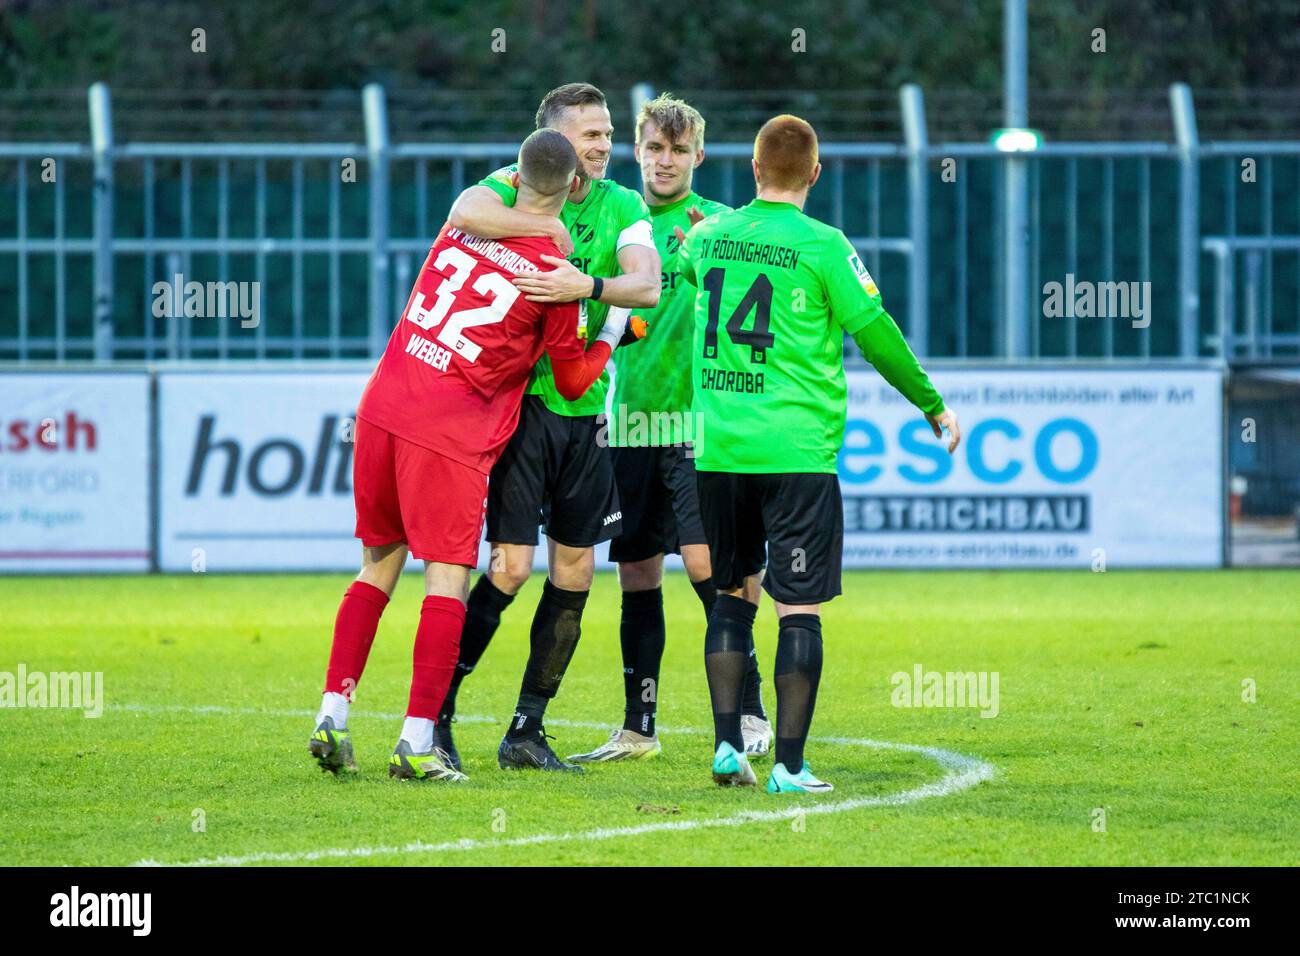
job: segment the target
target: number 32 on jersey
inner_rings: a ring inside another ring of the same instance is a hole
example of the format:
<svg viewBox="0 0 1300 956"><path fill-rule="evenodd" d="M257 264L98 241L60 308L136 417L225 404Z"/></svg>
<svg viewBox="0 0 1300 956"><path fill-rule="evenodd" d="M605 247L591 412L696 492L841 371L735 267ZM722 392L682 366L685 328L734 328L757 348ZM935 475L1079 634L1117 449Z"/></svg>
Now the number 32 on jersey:
<svg viewBox="0 0 1300 956"><path fill-rule="evenodd" d="M436 340L472 364L479 356L483 348L464 333L469 328L501 322L519 295L519 291L500 272L490 271L481 274L470 288L485 298L492 297L489 306L451 311L457 295L479 262L460 249L448 247L440 251L433 267L446 275L434 293L434 302L426 309L424 293L416 292L411 301L406 318L421 328L430 331L438 329Z"/></svg>

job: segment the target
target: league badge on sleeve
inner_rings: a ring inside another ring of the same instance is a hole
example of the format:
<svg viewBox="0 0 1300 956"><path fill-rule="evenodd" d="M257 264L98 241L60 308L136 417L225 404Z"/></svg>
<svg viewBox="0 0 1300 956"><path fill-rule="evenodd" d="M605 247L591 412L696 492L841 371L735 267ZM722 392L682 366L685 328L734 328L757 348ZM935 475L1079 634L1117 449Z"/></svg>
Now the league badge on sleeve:
<svg viewBox="0 0 1300 956"><path fill-rule="evenodd" d="M854 271L865 290L869 295L874 297L879 295L879 291L873 279L859 257L856 253L851 253L847 258Z"/></svg>

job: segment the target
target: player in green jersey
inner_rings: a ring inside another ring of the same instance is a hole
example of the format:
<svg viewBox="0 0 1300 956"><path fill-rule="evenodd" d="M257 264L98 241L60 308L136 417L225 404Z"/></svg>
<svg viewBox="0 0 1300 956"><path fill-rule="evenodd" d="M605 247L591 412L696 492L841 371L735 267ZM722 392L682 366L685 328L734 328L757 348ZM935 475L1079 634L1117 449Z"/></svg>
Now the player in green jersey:
<svg viewBox="0 0 1300 956"><path fill-rule="evenodd" d="M654 724L665 633L662 584L665 553L679 553L707 617L717 597L704 530L700 521L693 456L708 438L698 432L691 411L691 355L695 289L683 280L676 266L680 242L693 223L730 208L693 192L693 173L703 161L705 121L696 109L666 93L643 104L636 120L635 150L661 262L661 294L658 307L638 313L649 325L645 340L635 348L618 350L609 434L622 514L622 534L611 542L610 558L618 563L622 598L620 633L626 701L624 723L593 751L567 758L579 764L651 757L661 750ZM742 735L750 757L767 753L773 732L762 707L757 659L751 644L742 703Z"/></svg>
<svg viewBox="0 0 1300 956"><path fill-rule="evenodd" d="M530 651L515 712L497 754L501 768L581 769L558 759L547 743L542 720L547 705L557 692L580 635L580 621L594 573L594 544L618 535L621 517L608 447L600 440L608 381L606 374L579 400L567 401L556 391L549 359L544 356L533 372L514 435L490 475L485 532L493 550L489 569L470 592L455 675L435 728L435 743L459 763L450 728L461 680L473 670L499 625L501 615L531 574L540 523L548 536L549 573L532 622ZM449 216L450 226L484 238L545 235L555 239L569 259L542 256L555 269L517 277L513 283L533 302L582 302L588 343L609 323L626 324L629 308L651 308L658 302L660 265L645 204L639 195L605 178L614 133L603 93L587 83L561 85L544 96L536 115L536 127L557 129L579 153L581 186L569 196L559 220L514 209L513 166L497 171L460 195Z"/></svg>
<svg viewBox="0 0 1300 956"><path fill-rule="evenodd" d="M836 466L847 416L842 337L850 334L879 374L924 414L938 438L948 430L950 454L961 439L958 425L883 306L877 287L843 232L803 214L808 192L820 176L816 134L808 123L792 115L769 119L757 136L752 164L758 197L747 206L706 219L687 234L678 263L683 276L697 287L692 362L695 412L704 418L706 441L696 460L701 515L708 539L718 597L706 632L706 669L715 721L714 780L721 785L751 785L757 782L744 752L740 726L740 703L759 580L775 601L780 623L774 677L777 696L776 761L766 787L771 792L828 792L831 786L813 776L803 757L822 670L820 606L840 593L843 516Z"/></svg>

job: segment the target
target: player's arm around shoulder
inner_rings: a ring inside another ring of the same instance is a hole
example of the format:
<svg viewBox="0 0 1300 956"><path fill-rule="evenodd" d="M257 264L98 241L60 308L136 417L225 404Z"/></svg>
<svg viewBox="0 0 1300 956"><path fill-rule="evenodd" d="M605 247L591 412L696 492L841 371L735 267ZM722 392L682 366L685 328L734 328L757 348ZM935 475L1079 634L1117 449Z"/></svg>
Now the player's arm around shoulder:
<svg viewBox="0 0 1300 956"><path fill-rule="evenodd" d="M654 242L648 211L638 195L611 183L605 187L620 191L605 200L623 203L618 211L620 231L616 238L616 257L622 274L611 277L589 276L566 260L544 255L542 261L553 268L548 272L517 277L512 282L531 302L552 303L591 298L613 307L632 308L653 308L658 304L660 289L660 258ZM630 196L640 208L633 206L626 196Z"/></svg>
<svg viewBox="0 0 1300 956"><path fill-rule="evenodd" d="M819 265L832 318L852 337L866 359L885 380L923 413L937 438L942 438L945 429L949 434L948 453L954 453L962 437L956 414L946 407L944 401L915 356L892 317L884 308L879 289L847 237L836 228L822 243L823 254Z"/></svg>
<svg viewBox="0 0 1300 956"><path fill-rule="evenodd" d="M462 232L488 239L532 236L549 237L559 248L563 256L572 252L573 243L567 228L558 218L519 211L512 208L517 192L512 167L505 167L462 192L449 211L448 224Z"/></svg>

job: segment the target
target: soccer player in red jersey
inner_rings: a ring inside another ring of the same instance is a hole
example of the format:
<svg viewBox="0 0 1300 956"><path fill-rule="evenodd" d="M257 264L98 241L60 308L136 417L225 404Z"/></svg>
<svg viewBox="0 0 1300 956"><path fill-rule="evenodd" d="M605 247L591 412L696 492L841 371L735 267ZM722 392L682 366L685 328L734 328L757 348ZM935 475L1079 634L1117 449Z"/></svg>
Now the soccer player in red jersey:
<svg viewBox="0 0 1300 956"><path fill-rule="evenodd" d="M391 777L426 780L465 780L433 741L434 726L457 660L471 569L476 565L490 471L516 428L524 388L543 351L552 359L558 391L576 400L595 382L627 325L623 310L587 350L578 335L579 304L530 302L510 281L517 276L547 271L541 256L560 254L551 238L479 239L444 225L424 264L402 315L358 405L354 460L356 533L363 543L362 570L347 591L338 611L322 703L309 749L323 769L333 772L357 770L347 720L352 693L361 676L382 614L409 554L425 561L425 596L414 646L412 679L406 719L388 768ZM562 134L540 128L522 144L515 180L519 209L556 217L578 180L576 151Z"/></svg>

